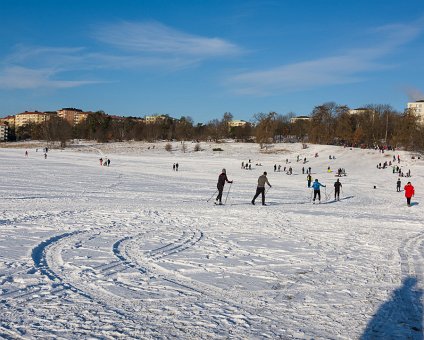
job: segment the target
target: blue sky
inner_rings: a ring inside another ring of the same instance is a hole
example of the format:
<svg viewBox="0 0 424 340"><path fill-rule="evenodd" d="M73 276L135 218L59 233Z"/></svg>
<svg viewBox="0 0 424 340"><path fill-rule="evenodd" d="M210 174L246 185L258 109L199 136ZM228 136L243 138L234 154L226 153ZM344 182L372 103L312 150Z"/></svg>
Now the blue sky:
<svg viewBox="0 0 424 340"><path fill-rule="evenodd" d="M257 1L227 0L107 0L0 0L0 117L28 110L48 111L72 106L87 111L103 110L109 114L139 116L161 113L176 117L191 116L195 122L206 122L231 111L235 119L252 120L254 113L274 111L283 114L308 115L316 105L331 101L354 108L369 104L388 104L400 112L410 100L424 99L424 1L363 0L268 0Z"/></svg>

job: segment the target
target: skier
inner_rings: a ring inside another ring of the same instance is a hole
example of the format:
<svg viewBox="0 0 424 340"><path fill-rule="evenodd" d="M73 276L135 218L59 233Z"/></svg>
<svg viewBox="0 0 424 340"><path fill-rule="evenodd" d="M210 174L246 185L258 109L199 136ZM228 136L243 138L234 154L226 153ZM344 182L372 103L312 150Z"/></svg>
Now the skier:
<svg viewBox="0 0 424 340"><path fill-rule="evenodd" d="M315 203L315 200L318 195L318 197L320 203L321 196L320 191L320 187L326 187L326 186L322 184L317 180L319 179L315 179L315 180L312 186L314 190L313 202Z"/></svg>
<svg viewBox="0 0 424 340"><path fill-rule="evenodd" d="M28 157L28 151L25 151L25 157Z"/></svg>
<svg viewBox="0 0 424 340"><path fill-rule="evenodd" d="M110 162L111 162L109 158L107 161L107 166L109 167L110 166Z"/></svg>
<svg viewBox="0 0 424 340"><path fill-rule="evenodd" d="M412 182L408 182L407 185L406 184L404 188L405 192L405 196L407 200L407 206L410 207L411 205L411 198L415 195L414 188L411 183Z"/></svg>
<svg viewBox="0 0 424 340"><path fill-rule="evenodd" d="M312 176L309 174L308 173L307 180L308 188L312 187L311 186Z"/></svg>
<svg viewBox="0 0 424 340"><path fill-rule="evenodd" d="M258 179L258 183L256 193L254 197L251 202L253 206L254 204L255 206L255 200L259 195L260 193L262 196L262 205L266 205L265 202L265 184L268 184L271 189L271 185L268 180L266 176L267 176L267 172L264 172Z"/></svg>
<svg viewBox="0 0 424 340"><path fill-rule="evenodd" d="M401 181L399 177L396 184L397 184L396 188L397 186L397 192L400 192L401 190Z"/></svg>
<svg viewBox="0 0 424 340"><path fill-rule="evenodd" d="M175 163L173 163L173 171L175 171Z"/></svg>
<svg viewBox="0 0 424 340"><path fill-rule="evenodd" d="M179 165L177 162L175 165L176 171L178 171Z"/></svg>
<svg viewBox="0 0 424 340"><path fill-rule="evenodd" d="M342 185L338 178L334 184L335 196L335 200L340 200L340 190L342 186Z"/></svg>
<svg viewBox="0 0 424 340"><path fill-rule="evenodd" d="M216 201L219 201L218 205L222 205L222 196L225 183L225 182L232 183L233 183L233 181L229 181L226 174L226 169L224 168L218 178L217 188L218 190L218 196L216 197Z"/></svg>
<svg viewBox="0 0 424 340"><path fill-rule="evenodd" d="M99 160L100 164L100 166L102 166L103 160L101 157Z"/></svg>
<svg viewBox="0 0 424 340"><path fill-rule="evenodd" d="M275 173L277 169L277 165L275 164L274 164L274 171Z"/></svg>

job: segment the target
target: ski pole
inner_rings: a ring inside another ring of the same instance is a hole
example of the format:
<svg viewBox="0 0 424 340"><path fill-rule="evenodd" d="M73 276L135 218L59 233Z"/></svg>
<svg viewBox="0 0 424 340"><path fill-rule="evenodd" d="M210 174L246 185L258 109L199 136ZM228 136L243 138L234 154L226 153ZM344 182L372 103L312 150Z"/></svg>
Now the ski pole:
<svg viewBox="0 0 424 340"><path fill-rule="evenodd" d="M230 183L230 184L226 197L224 204L226 204L229 193L232 185L232 183Z"/></svg>
<svg viewBox="0 0 424 340"><path fill-rule="evenodd" d="M207 201L208 202L214 197L218 190L218 188L213 194Z"/></svg>
<svg viewBox="0 0 424 340"><path fill-rule="evenodd" d="M271 187L270 187L266 190L265 194L267 194Z"/></svg>

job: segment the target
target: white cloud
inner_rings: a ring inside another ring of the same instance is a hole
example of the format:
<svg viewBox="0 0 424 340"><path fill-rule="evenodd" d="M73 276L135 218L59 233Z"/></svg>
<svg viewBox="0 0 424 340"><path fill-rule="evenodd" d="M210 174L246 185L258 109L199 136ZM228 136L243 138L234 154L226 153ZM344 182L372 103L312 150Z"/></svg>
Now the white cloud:
<svg viewBox="0 0 424 340"><path fill-rule="evenodd" d="M274 95L282 91L296 91L325 86L344 84L363 81L365 72L375 72L395 66L386 64L381 60L395 50L411 41L421 34L423 29L423 22L421 20L409 25L388 25L374 30L379 42L373 45L348 50L343 54L301 62L277 66L266 70L244 72L234 75L225 81L231 86L233 92L243 95L254 95L261 96Z"/></svg>
<svg viewBox="0 0 424 340"><path fill-rule="evenodd" d="M124 50L165 55L175 55L197 57L203 58L232 55L241 53L241 49L236 45L219 38L211 38L198 36L185 33L156 22L139 23L123 22L124 23L110 25L97 29L94 35L100 41Z"/></svg>
<svg viewBox="0 0 424 340"><path fill-rule="evenodd" d="M33 69L17 66L13 66L11 67L7 67L0 71L0 88L5 89L27 89L50 88L67 88L76 87L89 84L98 83L95 81L89 81L85 80L81 81L59 80L53 78L58 74L55 70L50 68L38 69Z"/></svg>

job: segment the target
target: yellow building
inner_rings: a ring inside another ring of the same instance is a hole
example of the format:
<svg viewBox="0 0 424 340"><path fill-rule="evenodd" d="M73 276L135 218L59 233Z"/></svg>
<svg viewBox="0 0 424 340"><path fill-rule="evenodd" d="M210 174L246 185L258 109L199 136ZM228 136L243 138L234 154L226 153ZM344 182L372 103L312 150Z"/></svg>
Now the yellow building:
<svg viewBox="0 0 424 340"><path fill-rule="evenodd" d="M4 118L0 118L0 123L7 123L9 127L11 127L15 126L15 116L7 116Z"/></svg>
<svg viewBox="0 0 424 340"><path fill-rule="evenodd" d="M39 124L45 122L47 118L47 116L45 113L36 111L34 112L30 112L26 111L22 113L20 113L15 115L15 126L18 127L32 123L37 124Z"/></svg>
<svg viewBox="0 0 424 340"><path fill-rule="evenodd" d="M81 123L86 120L89 114L89 112L83 112L82 110L73 108L61 108L63 109L57 111L57 116L67 121L73 126L77 125Z"/></svg>

